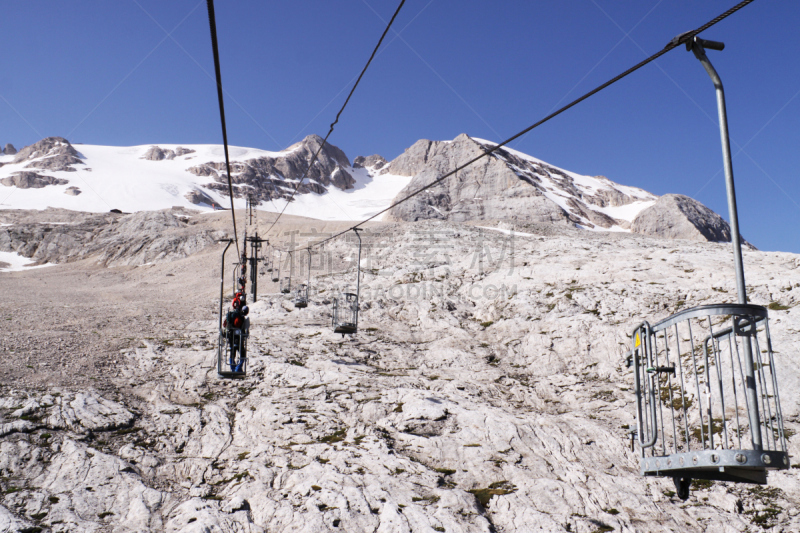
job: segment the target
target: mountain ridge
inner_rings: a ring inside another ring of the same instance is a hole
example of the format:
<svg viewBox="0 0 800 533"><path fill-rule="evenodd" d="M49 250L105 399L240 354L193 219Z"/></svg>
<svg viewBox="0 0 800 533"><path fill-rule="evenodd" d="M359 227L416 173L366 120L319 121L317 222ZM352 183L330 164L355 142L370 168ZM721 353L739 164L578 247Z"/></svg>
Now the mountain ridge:
<svg viewBox="0 0 800 533"><path fill-rule="evenodd" d="M670 238L730 242L730 228L720 216L698 202L682 195L657 196L639 188L618 184L603 176L582 176L504 146L479 161L386 213L385 220L408 221L434 219L455 221L486 220L564 224L595 231L623 231ZM47 207L99 212L117 209L129 212L183 207L211 210L230 205L223 153L220 145L145 145L130 147L79 145L80 152L63 137L48 137L11 155L0 155L0 184L12 189L0 208L41 209ZM314 134L278 153L230 146L233 202L242 208L248 196L264 211L281 211L328 220L356 220L369 217L497 145L463 134L450 141L419 140L390 162L379 155L357 156L352 163L343 151L329 142L320 150L323 139ZM316 153L320 152L312 168L306 172Z"/></svg>

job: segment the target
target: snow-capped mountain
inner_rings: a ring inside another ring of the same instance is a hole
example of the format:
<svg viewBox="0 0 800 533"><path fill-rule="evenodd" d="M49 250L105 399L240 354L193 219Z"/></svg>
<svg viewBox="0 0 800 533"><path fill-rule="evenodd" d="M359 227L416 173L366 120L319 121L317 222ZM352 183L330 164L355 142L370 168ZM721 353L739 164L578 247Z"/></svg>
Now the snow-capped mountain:
<svg viewBox="0 0 800 533"><path fill-rule="evenodd" d="M0 155L0 192L0 209L44 209L49 207L104 213L114 208L126 212L164 209L176 206L206 210L230 207L222 145L175 145L169 144L120 147L89 145L72 145L64 138L50 137L25 148L15 155ZM328 220L352 220L368 216L387 205L411 178L384 173L378 176L371 165L350 164L345 154L334 146L327 144L287 209L286 213ZM275 152L231 146L229 150L236 208L245 208L247 196L252 196L264 211L281 211L319 146L322 138L312 135L283 151Z"/></svg>
<svg viewBox="0 0 800 533"><path fill-rule="evenodd" d="M488 157L389 211L385 219L403 221L438 219L457 221L484 220L565 224L598 231L622 231L693 240L730 241L728 224L718 215L693 199L678 195L657 196L638 188L620 185L602 176L584 176L559 168L505 146ZM0 191L0 209L41 209L52 207L103 213L113 209L129 212L164 209L177 206L210 210L230 205L223 150L221 145L148 145L129 147L73 145L61 137L49 137L13 154L0 155ZM367 218L495 145L463 134L450 141L420 140L390 163L378 155L357 158L351 163L344 151L327 143L292 200L291 196L323 141L315 134L277 153L242 147L229 147L235 205L244 208L247 196L255 200L260 210L276 212L286 208L286 213L326 220L355 220Z"/></svg>

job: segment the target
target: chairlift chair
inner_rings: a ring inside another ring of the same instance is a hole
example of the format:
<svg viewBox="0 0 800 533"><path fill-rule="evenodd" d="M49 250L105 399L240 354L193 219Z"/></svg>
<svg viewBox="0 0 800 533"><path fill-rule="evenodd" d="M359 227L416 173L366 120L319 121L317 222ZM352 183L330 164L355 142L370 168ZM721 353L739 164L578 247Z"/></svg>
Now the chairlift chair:
<svg viewBox="0 0 800 533"><path fill-rule="evenodd" d="M778 389L778 383L766 308L749 304L715 304L684 310L651 326L645 321L632 332L633 346L628 364L634 368L638 442L641 449L641 473L645 476L673 476L680 498L688 498L691 479L701 479L764 484L767 480L767 471L788 469L790 465Z"/></svg>
<svg viewBox="0 0 800 533"><path fill-rule="evenodd" d="M645 321L633 331L629 363L634 369L638 442L641 448L641 473L645 476L669 476L673 478L680 499L688 499L691 479L701 479L765 484L768 470L784 470L790 467L778 386L778 377L769 329L767 309L747 302L724 94L721 80L705 53L705 49L722 50L725 44L694 37L686 43L712 79L716 90L733 250L738 303L707 305L681 311L651 326Z"/></svg>
<svg viewBox="0 0 800 533"><path fill-rule="evenodd" d="M357 333L360 287L360 264L362 244L361 238L359 232L363 230L359 228L352 228L359 241L358 261L356 266L357 278L357 288L356 293L344 293L333 299L332 320L332 325L334 333L349 334Z"/></svg>
<svg viewBox="0 0 800 533"><path fill-rule="evenodd" d="M332 324L334 333L347 334L353 334L357 332L358 324L358 295L354 293L343 293L333 299L333 303Z"/></svg>
<svg viewBox="0 0 800 533"><path fill-rule="evenodd" d="M231 329L221 328L217 353L217 372L221 377L236 378L242 378L246 376L247 366L247 344L248 334L246 329ZM233 358L230 357L233 350Z"/></svg>
<svg viewBox="0 0 800 533"><path fill-rule="evenodd" d="M311 249L309 245L307 249L308 253L308 283L299 285L296 290L294 303L296 308L306 308L309 301L309 292L311 272Z"/></svg>
<svg viewBox="0 0 800 533"><path fill-rule="evenodd" d="M298 286L295 292L294 304L296 308L306 308L308 304L308 284L302 284Z"/></svg>
<svg viewBox="0 0 800 533"><path fill-rule="evenodd" d="M278 251L278 261L277 266L276 268L273 264L270 272L272 272L271 281L274 282L279 282L280 280L280 251Z"/></svg>
<svg viewBox="0 0 800 533"><path fill-rule="evenodd" d="M291 281L290 277L284 277L280 282L280 292L284 294L287 294L291 292Z"/></svg>
<svg viewBox="0 0 800 533"><path fill-rule="evenodd" d="M248 328L230 330L222 326L223 321L224 291L224 273L225 255L234 240L228 239L227 244L223 252L221 262L219 321L218 327L219 331L217 351L217 372L221 377L240 378L246 376L247 356L247 346ZM231 355L234 355L233 365L231 365ZM230 371L225 366L226 364L230 366ZM234 268L234 280L235 278L236 268ZM235 349L235 354L230 353Z"/></svg>

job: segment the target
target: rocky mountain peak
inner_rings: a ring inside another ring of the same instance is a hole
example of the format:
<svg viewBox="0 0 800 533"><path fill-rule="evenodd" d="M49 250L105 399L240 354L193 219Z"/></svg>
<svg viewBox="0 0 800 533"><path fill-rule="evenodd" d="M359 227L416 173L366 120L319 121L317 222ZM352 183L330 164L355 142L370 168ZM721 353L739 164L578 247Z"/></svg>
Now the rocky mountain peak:
<svg viewBox="0 0 800 533"><path fill-rule="evenodd" d="M388 216L395 220L417 220L429 218L458 221L487 219L570 224L591 229L595 227L629 229L631 219L621 210L613 208L654 201L657 197L643 190L619 185L603 177L583 176L563 170L520 152L504 147L493 152L491 156L463 170L452 178L439 183L413 199L392 209ZM462 134L451 141L419 140L388 166L387 172L414 177L397 199L423 186L428 185L465 162L482 154L495 144Z"/></svg>
<svg viewBox="0 0 800 533"><path fill-rule="evenodd" d="M264 156L241 161L231 161L231 170L235 197L252 196L257 202L291 198L297 182L305 176L296 194L316 193L323 194L331 184L342 190L354 188L355 180L348 171L351 163L343 151L330 143L325 143L312 167L308 168L324 140L317 135L310 135L274 156ZM215 181L204 186L226 196L228 192L224 161L204 163L189 169L194 175L212 177ZM199 198L196 194L191 198Z"/></svg>
<svg viewBox="0 0 800 533"><path fill-rule="evenodd" d="M48 137L31 145L25 147L17 153L12 163L17 164L29 161L31 162L24 168L35 168L53 171L76 171L71 165L78 164L83 164L80 155L70 143L64 137Z"/></svg>
<svg viewBox="0 0 800 533"><path fill-rule="evenodd" d="M195 150L186 148L179 146L174 149L163 149L155 145L150 147L146 153L142 157L142 159L153 161L164 160L171 160L177 157L193 153L195 153Z"/></svg>
<svg viewBox="0 0 800 533"><path fill-rule="evenodd" d="M719 215L698 201L686 196L677 194L667 194L662 196L651 206L639 213L632 223L631 230L641 234L676 239L684 239L696 241L731 242L731 233L729 224Z"/></svg>
<svg viewBox="0 0 800 533"><path fill-rule="evenodd" d="M384 168L389 164L382 156L376 154L368 156L357 156L353 162L353 168L364 168L376 173L383 173L388 169Z"/></svg>
<svg viewBox="0 0 800 533"><path fill-rule="evenodd" d="M15 155L17 152L16 148L10 143L7 143L5 146L0 152L6 155Z"/></svg>

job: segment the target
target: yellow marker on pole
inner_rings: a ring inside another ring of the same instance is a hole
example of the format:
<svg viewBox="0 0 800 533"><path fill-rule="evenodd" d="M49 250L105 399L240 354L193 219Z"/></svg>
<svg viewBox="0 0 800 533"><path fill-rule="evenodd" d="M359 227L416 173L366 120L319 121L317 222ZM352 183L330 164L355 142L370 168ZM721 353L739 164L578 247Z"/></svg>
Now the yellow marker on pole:
<svg viewBox="0 0 800 533"><path fill-rule="evenodd" d="M641 345L639 334L637 331L635 338L635 340L634 347L637 348Z"/></svg>

